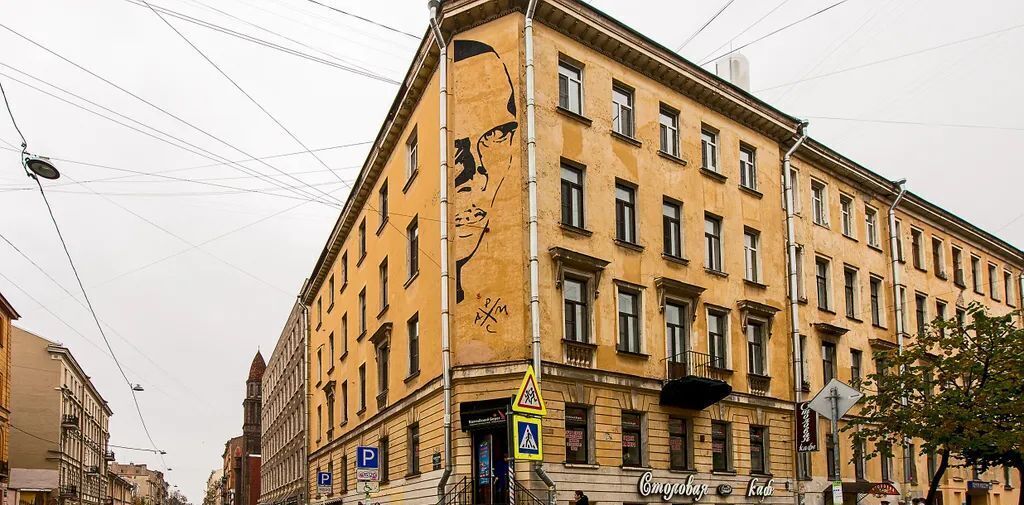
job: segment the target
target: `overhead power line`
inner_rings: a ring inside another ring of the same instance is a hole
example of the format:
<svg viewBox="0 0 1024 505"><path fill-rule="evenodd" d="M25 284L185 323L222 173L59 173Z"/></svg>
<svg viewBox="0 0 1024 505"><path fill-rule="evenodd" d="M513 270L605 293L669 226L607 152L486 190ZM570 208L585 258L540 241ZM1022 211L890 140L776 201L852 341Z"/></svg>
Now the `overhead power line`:
<svg viewBox="0 0 1024 505"><path fill-rule="evenodd" d="M389 31L403 35L419 41L421 37L411 33L392 27L364 17L321 2L316 0L307 0L314 4L319 5L337 13L354 18Z"/></svg>
<svg viewBox="0 0 1024 505"><path fill-rule="evenodd" d="M929 122L898 120L870 119L862 118L852 118L829 116L818 116L808 115L803 117L814 119L844 121L863 122L884 124L903 125L929 126L959 128L976 129L984 129L1014 131L1024 131L1024 127L1015 127L979 124L946 123L938 122Z"/></svg>
<svg viewBox="0 0 1024 505"><path fill-rule="evenodd" d="M722 49L733 42L737 38L741 36L754 27L761 23L765 19L775 12L790 0L782 0L773 8L728 40L704 56L701 60L705 60L713 54L715 54Z"/></svg>
<svg viewBox="0 0 1024 505"><path fill-rule="evenodd" d="M1019 24L1013 26L953 41L877 60L805 78L787 82L756 90L755 92L767 91L794 84L823 78L869 67L933 51L976 40L1024 28L1024 24Z"/></svg>
<svg viewBox="0 0 1024 505"><path fill-rule="evenodd" d="M178 12L159 6L152 6L141 0L124 0L127 2L139 6L147 6L162 13L189 23L209 29L291 55L365 77L395 85L400 85L399 81L374 72L358 68L349 64L338 63L287 47L250 35L246 34Z"/></svg>
<svg viewBox="0 0 1024 505"><path fill-rule="evenodd" d="M5 25L0 22L0 27L86 73L113 87L135 99L193 129L252 160L258 161L262 165L299 183L305 185L305 182L236 146L183 118L102 76L35 41ZM339 199L329 195L329 198L341 203ZM311 196L309 193L295 191L306 196ZM275 179L271 178L268 182L275 183ZM238 168L244 173L244 168Z"/></svg>
<svg viewBox="0 0 1024 505"><path fill-rule="evenodd" d="M815 17L849 1L850 0L841 0L835 3L795 21L766 34L729 51L707 59L701 62L701 66L733 53L785 30Z"/></svg>
<svg viewBox="0 0 1024 505"><path fill-rule="evenodd" d="M692 34L681 44L675 49L675 52L679 52L689 43L701 33L716 19L735 1L733 0L729 0L714 14L697 30ZM309 0L314 1L316 0Z"/></svg>

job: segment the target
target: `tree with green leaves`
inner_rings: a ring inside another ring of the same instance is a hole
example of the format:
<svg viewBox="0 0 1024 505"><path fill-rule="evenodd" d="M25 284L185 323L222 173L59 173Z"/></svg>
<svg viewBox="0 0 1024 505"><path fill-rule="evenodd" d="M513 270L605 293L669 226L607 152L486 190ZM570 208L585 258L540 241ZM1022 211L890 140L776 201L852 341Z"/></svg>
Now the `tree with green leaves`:
<svg viewBox="0 0 1024 505"><path fill-rule="evenodd" d="M921 454L937 454L939 460L935 473L931 476L926 505L935 505L938 486L947 468L952 464L981 467L1010 466L1024 474L1024 332L1020 324L1021 312L994 317L981 304L973 303L951 320L936 319L925 334L906 338L903 350L880 351L876 356L877 370L862 383L866 395L860 410L843 429L851 432L856 446L865 448L864 457L891 456L892 448L918 441ZM1018 505L1024 505L1023 492Z"/></svg>

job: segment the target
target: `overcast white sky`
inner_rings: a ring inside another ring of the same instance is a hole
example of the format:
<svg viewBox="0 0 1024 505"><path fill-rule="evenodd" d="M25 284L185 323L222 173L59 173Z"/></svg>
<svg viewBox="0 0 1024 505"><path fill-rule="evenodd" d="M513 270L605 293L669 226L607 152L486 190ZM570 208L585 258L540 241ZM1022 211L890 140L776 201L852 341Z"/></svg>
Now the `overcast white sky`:
<svg viewBox="0 0 1024 505"><path fill-rule="evenodd" d="M240 434L245 375L257 347L268 358L296 294L319 253L338 210L306 201L246 174L96 116L12 80L16 78L135 127L139 126L32 79L38 78L230 160L246 156L154 110L0 27L0 76L31 151L60 159L63 180L47 183L52 204L91 297L130 379L146 387L139 399L157 445L168 452L169 480L199 504L209 471L218 466L225 439ZM1018 51L1024 41L1024 3L1008 1L848 0L842 5L742 50L752 63L752 88L758 96L792 114L811 118L813 136L889 178L907 178L909 189L1024 248L1019 149L1024 132ZM303 150L149 10L128 0L0 0L0 23L254 155L266 157ZM371 141L398 87L171 18L171 22L312 149ZM393 80L401 79L418 41L327 10L305 0L159 0L154 4ZM111 425L112 444L148 447L126 388L85 309L0 240L0 290L23 315L18 325L69 346L115 410ZM1 150L21 141L7 117L0 118L0 232L72 293L79 293L37 190L30 190L15 151ZM681 52L695 62L748 42L829 5L837 0L736 0ZM676 48L728 0L600 1L595 5L670 48ZM427 28L426 1L323 1L417 35ZM349 190L308 154L272 158L267 162L343 200ZM366 144L320 151L321 158L344 180L352 182L367 150ZM779 85L1007 29L999 33L787 87ZM118 460L163 465L156 456L116 448ZM205 181L206 185L128 173L118 168L151 173L186 168L165 175ZM277 175L267 166L249 162L246 167Z"/></svg>

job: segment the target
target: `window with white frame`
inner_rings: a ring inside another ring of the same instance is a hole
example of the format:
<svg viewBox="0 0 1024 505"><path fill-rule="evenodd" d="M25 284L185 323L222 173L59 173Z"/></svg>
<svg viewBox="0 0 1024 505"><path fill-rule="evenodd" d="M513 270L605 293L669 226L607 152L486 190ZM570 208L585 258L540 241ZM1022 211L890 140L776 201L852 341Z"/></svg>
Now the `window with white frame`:
<svg viewBox="0 0 1024 505"><path fill-rule="evenodd" d="M1012 306L1016 305L1013 286L1012 275L1010 271L1003 271L1004 295L1004 300L1008 305Z"/></svg>
<svg viewBox="0 0 1024 505"><path fill-rule="evenodd" d="M705 125L702 125L701 136L702 158L702 168L715 172L719 172L718 163L718 131Z"/></svg>
<svg viewBox="0 0 1024 505"><path fill-rule="evenodd" d="M618 350L631 353L641 353L642 330L641 317L640 292L632 289L620 287L617 294L618 308L618 326L619 336Z"/></svg>
<svg viewBox="0 0 1024 505"><path fill-rule="evenodd" d="M712 367L724 369L727 368L728 359L727 355L728 321L727 322L728 313L723 311L708 309L707 314L708 348L708 353L710 357L710 363Z"/></svg>
<svg viewBox="0 0 1024 505"><path fill-rule="evenodd" d="M406 178L409 179L418 171L418 139L417 128L414 127L406 142Z"/></svg>
<svg viewBox="0 0 1024 505"><path fill-rule="evenodd" d="M935 275L943 279L947 278L945 263L945 254L944 241L940 238L936 237L932 237L932 262Z"/></svg>
<svg viewBox="0 0 1024 505"><path fill-rule="evenodd" d="M590 339L589 323L590 319L589 309L588 284L586 280L581 278L566 276L562 283L563 303L564 311L563 315L565 329L564 338L571 341L589 343Z"/></svg>
<svg viewBox="0 0 1024 505"><path fill-rule="evenodd" d="M856 268L849 266L844 266L844 296L846 316L853 318L858 317L859 295L858 272Z"/></svg>
<svg viewBox="0 0 1024 505"><path fill-rule="evenodd" d="M828 226L828 211L827 186L823 183L816 180L811 180L812 221L816 224L824 226Z"/></svg>
<svg viewBox="0 0 1024 505"><path fill-rule="evenodd" d="M666 326L667 352L668 360L673 363L685 363L685 353L688 349L688 323L689 319L687 315L689 311L686 304L678 302L674 300L666 300L664 310L664 314Z"/></svg>
<svg viewBox="0 0 1024 505"><path fill-rule="evenodd" d="M880 247L878 228L878 219L877 210L869 206L865 206L866 239L868 244L873 247Z"/></svg>
<svg viewBox="0 0 1024 505"><path fill-rule="evenodd" d="M584 229L584 177L583 170L565 163L561 163L561 222L565 225L580 229Z"/></svg>
<svg viewBox="0 0 1024 505"><path fill-rule="evenodd" d="M912 261L914 267L921 270L925 270L925 258L923 248L923 231L912 227L911 232Z"/></svg>
<svg viewBox="0 0 1024 505"><path fill-rule="evenodd" d="M832 305L831 300L830 260L820 256L815 258L815 277L817 301L819 309L830 310Z"/></svg>
<svg viewBox="0 0 1024 505"><path fill-rule="evenodd" d="M722 223L721 219L715 216L705 215L705 267L710 270L719 272L723 271L721 240L721 233Z"/></svg>
<svg viewBox="0 0 1024 505"><path fill-rule="evenodd" d="M869 280L869 285L871 308L871 312L872 324L879 327L883 325L883 304L882 279L876 276L871 276Z"/></svg>
<svg viewBox="0 0 1024 505"><path fill-rule="evenodd" d="M634 136L634 106L633 102L634 98L632 90L620 84L614 84L612 88L612 131L631 138Z"/></svg>
<svg viewBox="0 0 1024 505"><path fill-rule="evenodd" d="M761 283L761 277L760 240L760 235L758 231L751 229L744 230L744 242L745 274L744 279L752 282Z"/></svg>
<svg viewBox="0 0 1024 505"><path fill-rule="evenodd" d="M983 294L983 282L981 268L981 258L972 254L970 259L971 265L972 282L974 291L979 294Z"/></svg>
<svg viewBox="0 0 1024 505"><path fill-rule="evenodd" d="M679 157L679 112L663 104L660 106L659 115L659 123L660 151L675 157Z"/></svg>
<svg viewBox="0 0 1024 505"><path fill-rule="evenodd" d="M681 205L674 201L667 200L663 200L663 254L676 258L682 258L683 256L681 225Z"/></svg>
<svg viewBox="0 0 1024 505"><path fill-rule="evenodd" d="M764 321L757 319L749 318L747 322L746 329L748 356L748 373L764 376L768 375L767 362L767 346L766 325Z"/></svg>
<svg viewBox="0 0 1024 505"><path fill-rule="evenodd" d="M756 150L752 147L740 144L740 157L739 161L740 171L740 185L749 189L757 190Z"/></svg>
<svg viewBox="0 0 1024 505"><path fill-rule="evenodd" d="M560 60L558 73L559 93L559 107L580 115L583 114L582 106L583 102L583 90L582 69L570 63Z"/></svg>
<svg viewBox="0 0 1024 505"><path fill-rule="evenodd" d="M855 213L853 200L852 197L845 195L840 195L841 225L842 233L848 237L855 238L855 225L854 227L855 218L854 213Z"/></svg>
<svg viewBox="0 0 1024 505"><path fill-rule="evenodd" d="M988 266L989 294L991 298L998 301L999 299L998 287L997 268L995 264L989 263Z"/></svg>

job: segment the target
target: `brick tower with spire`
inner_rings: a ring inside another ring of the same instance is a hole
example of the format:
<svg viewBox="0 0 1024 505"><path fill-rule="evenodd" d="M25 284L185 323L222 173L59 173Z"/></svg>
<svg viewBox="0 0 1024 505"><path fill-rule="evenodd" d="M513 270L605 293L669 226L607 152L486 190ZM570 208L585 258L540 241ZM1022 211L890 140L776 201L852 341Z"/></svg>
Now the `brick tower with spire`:
<svg viewBox="0 0 1024 505"><path fill-rule="evenodd" d="M238 481L238 490L239 498L234 505L256 505L261 491L261 479L260 475L261 463L261 420L262 388L261 381L266 368L266 362L258 350L252 361L246 381L246 396L242 403L244 412L242 441L243 451L239 462L241 477Z"/></svg>

